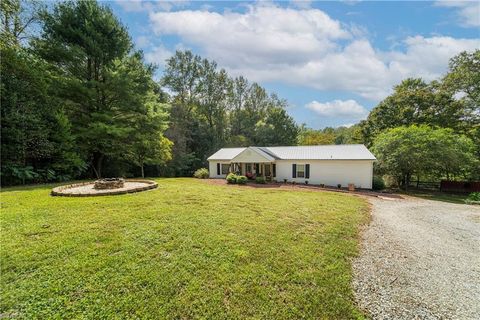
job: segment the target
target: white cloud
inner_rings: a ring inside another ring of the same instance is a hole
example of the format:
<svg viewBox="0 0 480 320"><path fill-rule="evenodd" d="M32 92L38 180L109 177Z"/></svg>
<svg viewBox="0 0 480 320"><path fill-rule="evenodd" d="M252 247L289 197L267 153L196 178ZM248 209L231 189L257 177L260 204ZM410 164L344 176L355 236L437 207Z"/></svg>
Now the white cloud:
<svg viewBox="0 0 480 320"><path fill-rule="evenodd" d="M151 43L151 41L149 37L145 36L140 36L135 39L135 44L139 47L141 48L149 46Z"/></svg>
<svg viewBox="0 0 480 320"><path fill-rule="evenodd" d="M467 27L476 27L480 26L480 3L477 1L438 1L434 4L437 6L455 8L460 21L460 25Z"/></svg>
<svg viewBox="0 0 480 320"><path fill-rule="evenodd" d="M164 66L166 61L166 59L170 58L173 54L172 52L167 49L162 45L161 45L154 47L152 51L145 53L145 60L150 63L154 63L160 66Z"/></svg>
<svg viewBox="0 0 480 320"><path fill-rule="evenodd" d="M183 10L172 12L160 12L150 13L150 19L154 33L159 36L166 35L177 35L188 46L199 48L201 54L216 61L234 75L244 75L254 81L274 81L310 87L321 90L350 91L370 100L378 101L390 93L393 86L406 77L422 77L429 80L439 77L447 70L448 60L455 55L464 50L470 51L480 47L479 39L460 39L439 36L427 38L420 36L406 38L402 42L401 49L382 51L374 48L360 26L349 26L331 18L321 10L284 8L271 4L263 4L247 5L245 12L226 11L222 13L205 11Z"/></svg>
<svg viewBox="0 0 480 320"><path fill-rule="evenodd" d="M356 100L336 100L328 102L322 103L315 101L308 103L305 107L313 111L321 116L328 117L339 117L352 119L359 120L364 119L368 114L368 110L364 107L355 101Z"/></svg>
<svg viewBox="0 0 480 320"><path fill-rule="evenodd" d="M177 7L184 7L189 4L189 0L178 0L170 1L166 0L156 1L132 0L116 0L117 4L121 6L126 12L131 12L154 11L158 10L165 11L169 11Z"/></svg>

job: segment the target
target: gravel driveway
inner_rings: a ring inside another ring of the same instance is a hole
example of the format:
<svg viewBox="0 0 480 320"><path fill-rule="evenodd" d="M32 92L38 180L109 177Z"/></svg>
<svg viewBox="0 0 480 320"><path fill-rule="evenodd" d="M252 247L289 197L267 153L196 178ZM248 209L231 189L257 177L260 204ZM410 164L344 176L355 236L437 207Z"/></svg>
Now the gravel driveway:
<svg viewBox="0 0 480 320"><path fill-rule="evenodd" d="M362 234L363 241L361 254L354 262L354 284L355 294L360 307L369 312L374 319L480 319L480 208L476 206L455 204L412 198L398 200L386 200L375 198L370 198L372 205L372 220Z"/></svg>

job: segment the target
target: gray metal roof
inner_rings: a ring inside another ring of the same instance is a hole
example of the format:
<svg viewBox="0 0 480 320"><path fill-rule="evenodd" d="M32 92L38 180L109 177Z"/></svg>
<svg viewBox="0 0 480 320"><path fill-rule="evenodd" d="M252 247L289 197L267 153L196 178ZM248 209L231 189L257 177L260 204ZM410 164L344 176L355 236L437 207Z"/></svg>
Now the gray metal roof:
<svg viewBox="0 0 480 320"><path fill-rule="evenodd" d="M305 146L293 146L271 147L250 147L264 152L276 159L283 160L376 160L375 156L362 144L355 144L351 145L327 145ZM230 160L247 148L222 148L207 159L209 160Z"/></svg>
<svg viewBox="0 0 480 320"><path fill-rule="evenodd" d="M240 147L242 148L223 148L219 150L209 157L207 160L230 160L237 156L238 154L246 149L245 147Z"/></svg>

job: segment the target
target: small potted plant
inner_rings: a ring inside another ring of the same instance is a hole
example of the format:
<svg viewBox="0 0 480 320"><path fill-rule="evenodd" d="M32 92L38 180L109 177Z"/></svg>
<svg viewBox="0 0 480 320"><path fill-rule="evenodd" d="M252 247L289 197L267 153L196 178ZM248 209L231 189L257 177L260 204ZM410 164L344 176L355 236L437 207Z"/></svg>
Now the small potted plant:
<svg viewBox="0 0 480 320"><path fill-rule="evenodd" d="M308 185L309 181L307 180L305 180L305 184Z"/></svg>
<svg viewBox="0 0 480 320"><path fill-rule="evenodd" d="M337 188L339 189L343 186L341 184L337 184Z"/></svg>
<svg viewBox="0 0 480 320"><path fill-rule="evenodd" d="M325 187L325 184L321 183L323 184L320 184L320 187L323 188Z"/></svg>
<svg viewBox="0 0 480 320"><path fill-rule="evenodd" d="M288 180L287 179L283 179L284 183L286 184Z"/></svg>

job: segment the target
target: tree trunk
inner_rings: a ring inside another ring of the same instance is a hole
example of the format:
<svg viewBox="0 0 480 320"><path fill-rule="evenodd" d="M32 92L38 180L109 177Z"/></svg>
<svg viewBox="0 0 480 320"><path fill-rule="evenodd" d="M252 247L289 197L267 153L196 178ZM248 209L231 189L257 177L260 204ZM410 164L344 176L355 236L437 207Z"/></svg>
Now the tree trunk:
<svg viewBox="0 0 480 320"><path fill-rule="evenodd" d="M141 175L143 179L144 177L144 165L143 164L139 167L141 167Z"/></svg>
<svg viewBox="0 0 480 320"><path fill-rule="evenodd" d="M99 179L103 176L101 174L104 155L99 153L97 153L94 155L93 168L97 179Z"/></svg>

